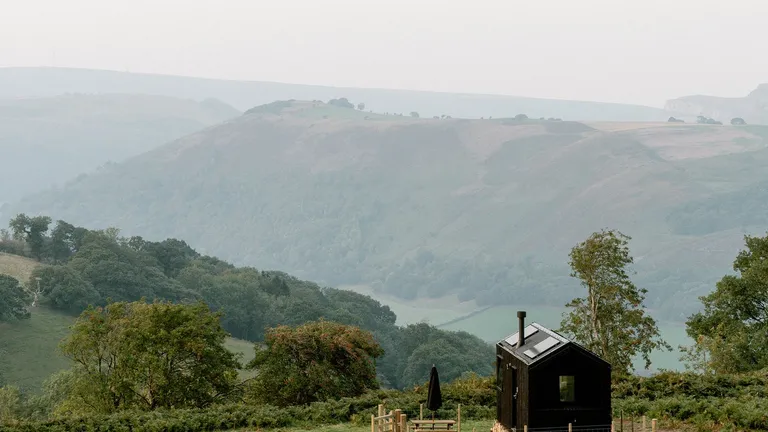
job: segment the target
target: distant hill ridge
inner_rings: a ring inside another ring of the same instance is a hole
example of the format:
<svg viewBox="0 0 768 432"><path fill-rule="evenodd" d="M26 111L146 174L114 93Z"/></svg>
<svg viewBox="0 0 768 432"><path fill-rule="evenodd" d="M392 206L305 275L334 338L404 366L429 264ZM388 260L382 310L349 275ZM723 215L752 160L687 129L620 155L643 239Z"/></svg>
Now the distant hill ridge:
<svg viewBox="0 0 768 432"><path fill-rule="evenodd" d="M50 96L66 93L138 93L162 95L199 100L214 97L243 111L252 107L278 100L297 99L326 101L333 98L345 97L355 103L365 103L368 111L409 114L412 110L428 117L444 115L472 118L495 116L511 117L521 113L534 117L554 117L572 120L665 121L671 114L661 109L635 105L531 98L495 95L465 94L402 90L350 88L251 81L239 81L82 69L58 68L0 68L0 99L7 98Z"/></svg>
<svg viewBox="0 0 768 432"><path fill-rule="evenodd" d="M578 291L578 284L568 276L567 255L571 247L601 227L617 228L632 236L631 251L637 258L637 284L650 289L648 303L660 317L680 320L698 306L689 299L711 291L715 281L731 270L731 262L744 233L760 234L768 224L768 213L742 215L755 205L732 206L733 202L768 181L768 128L759 126L725 126L670 123L540 121L527 119L439 119L384 115L309 101L284 101L188 136L74 182L59 190L41 193L4 207L3 214L46 214L88 227L120 226L126 234L139 233L149 238L182 237L197 249L234 262L284 270L299 277L333 285L368 285L377 291L407 299L453 295L483 305L509 303L562 305ZM720 202L733 211L729 218L716 218Z"/></svg>
<svg viewBox="0 0 768 432"><path fill-rule="evenodd" d="M109 162L118 162L190 133L238 116L241 112L221 101L210 99L201 102L160 95L110 93L106 94L65 94L48 97L41 96L10 100L0 100L0 158L14 161L0 169L0 202L8 202L55 185L61 185L83 173L90 172ZM0 77L0 87L9 84Z"/></svg>
<svg viewBox="0 0 768 432"><path fill-rule="evenodd" d="M768 124L768 84L760 84L757 88L744 97L719 97L703 95L691 95L670 100L665 104L665 109L681 113L690 116L706 116L727 123L733 118L743 118L747 123L760 124Z"/></svg>

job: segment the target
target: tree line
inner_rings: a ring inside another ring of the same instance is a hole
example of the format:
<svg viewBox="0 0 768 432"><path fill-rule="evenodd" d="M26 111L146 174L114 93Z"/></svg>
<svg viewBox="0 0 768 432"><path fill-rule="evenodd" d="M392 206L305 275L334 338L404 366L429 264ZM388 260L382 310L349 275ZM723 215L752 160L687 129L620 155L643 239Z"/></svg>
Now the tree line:
<svg viewBox="0 0 768 432"><path fill-rule="evenodd" d="M4 294L0 303L0 319L23 319L29 316L28 305L37 297L40 305L76 315L91 307L105 307L112 303L144 301L167 301L178 304L202 302L213 311L219 313L223 329L234 337L263 344L269 329L281 326L296 326L322 319L370 331L384 351L376 366L377 378L384 387L402 388L418 383L427 378L429 371L416 367L424 361L446 363L446 379L455 378L467 370L489 375L492 369L492 346L466 332L449 332L424 323L402 326L396 325L396 315L390 308L367 296L348 291L323 287L278 271L262 271L249 267L238 267L217 258L198 253L185 242L177 239L150 241L138 236L122 237L118 229L91 230L59 220L53 225L50 217L19 214L11 222L0 238L0 251L35 258L43 264L35 269L29 281L18 281L9 277L0 278L0 291ZM445 349L431 351L421 346L440 343Z"/></svg>

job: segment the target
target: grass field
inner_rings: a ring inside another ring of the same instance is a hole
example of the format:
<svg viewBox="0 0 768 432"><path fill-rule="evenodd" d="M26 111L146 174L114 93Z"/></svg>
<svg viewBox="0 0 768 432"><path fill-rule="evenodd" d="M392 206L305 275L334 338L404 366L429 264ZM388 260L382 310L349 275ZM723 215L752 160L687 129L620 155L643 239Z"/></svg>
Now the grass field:
<svg viewBox="0 0 768 432"><path fill-rule="evenodd" d="M69 332L69 327L74 321L73 317L44 308L34 308L30 319L15 324L0 324L0 350L4 351L0 359L0 369L8 382L24 389L35 390L39 389L45 379L52 374L58 371L69 367L69 361L60 355L57 350L58 344Z"/></svg>
<svg viewBox="0 0 768 432"><path fill-rule="evenodd" d="M31 273L38 264L37 262L31 259L15 255L0 253L0 274L5 274L13 277L23 283L27 282Z"/></svg>

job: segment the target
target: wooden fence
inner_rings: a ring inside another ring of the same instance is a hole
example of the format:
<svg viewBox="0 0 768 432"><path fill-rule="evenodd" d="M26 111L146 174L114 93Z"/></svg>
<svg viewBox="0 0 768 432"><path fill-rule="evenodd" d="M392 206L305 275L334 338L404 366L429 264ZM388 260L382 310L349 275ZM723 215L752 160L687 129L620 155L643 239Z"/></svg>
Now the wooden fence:
<svg viewBox="0 0 768 432"><path fill-rule="evenodd" d="M650 423L645 415L637 419L632 417L626 418L622 416L618 419L614 418L610 425L598 426L577 426L570 423L567 426L557 427L530 428L524 424L522 432L616 432L657 432L657 419L650 419ZM496 421L490 432L512 432ZM635 420L640 421L637 425Z"/></svg>
<svg viewBox="0 0 768 432"><path fill-rule="evenodd" d="M387 414L384 409L384 406L380 404L378 407L378 415L371 415L371 432L408 432L407 415L402 413L399 409L395 410L391 410Z"/></svg>

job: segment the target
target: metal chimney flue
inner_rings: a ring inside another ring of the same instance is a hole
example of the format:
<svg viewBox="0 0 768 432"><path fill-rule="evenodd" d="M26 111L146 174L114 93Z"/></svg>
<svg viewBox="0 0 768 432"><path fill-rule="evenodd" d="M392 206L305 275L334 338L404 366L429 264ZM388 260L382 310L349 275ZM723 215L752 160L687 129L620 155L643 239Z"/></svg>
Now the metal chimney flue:
<svg viewBox="0 0 768 432"><path fill-rule="evenodd" d="M525 333L524 335L526 311L517 311L517 315L519 323L519 335L517 344L517 348L523 347L525 340Z"/></svg>

